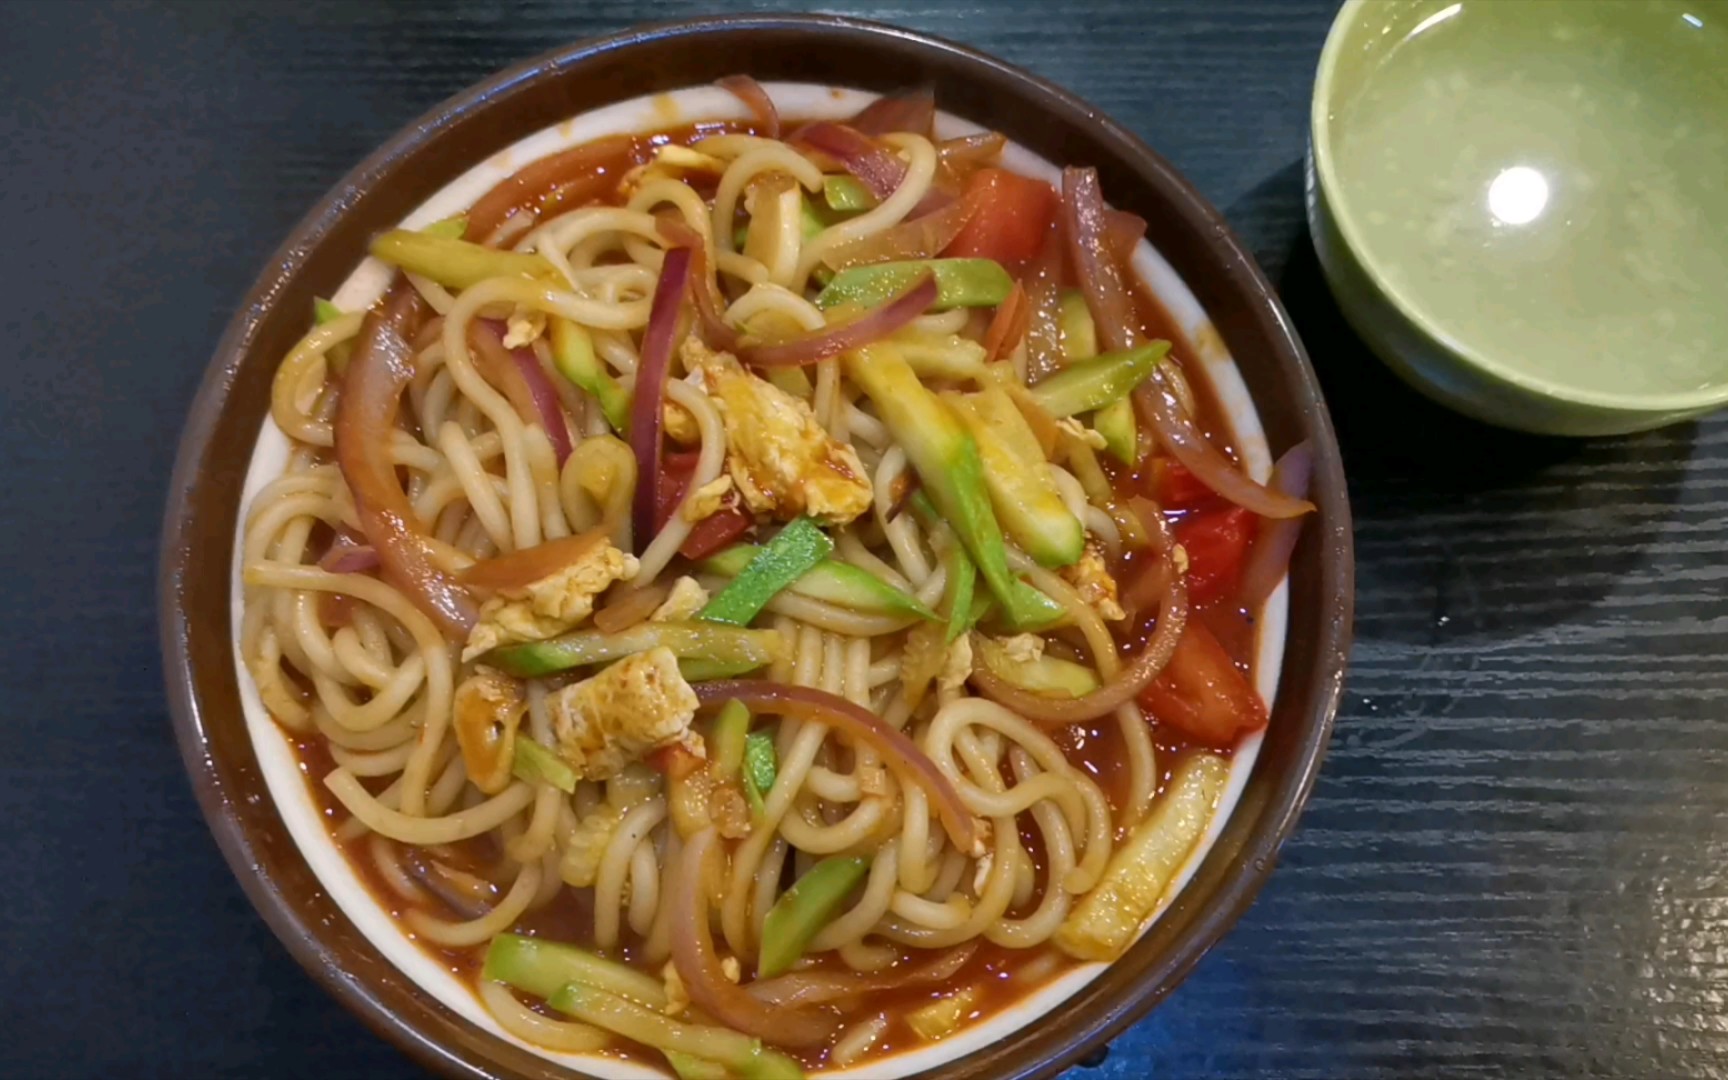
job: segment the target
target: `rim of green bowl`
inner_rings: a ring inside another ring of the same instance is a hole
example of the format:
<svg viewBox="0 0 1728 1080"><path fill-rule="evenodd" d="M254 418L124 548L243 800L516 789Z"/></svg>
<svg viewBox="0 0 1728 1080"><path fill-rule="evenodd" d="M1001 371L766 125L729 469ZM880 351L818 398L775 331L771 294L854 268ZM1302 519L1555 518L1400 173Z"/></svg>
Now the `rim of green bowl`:
<svg viewBox="0 0 1728 1080"><path fill-rule="evenodd" d="M1698 390L1675 393L1603 393L1539 378L1461 343L1434 323L1423 310L1389 282L1367 253L1336 174L1331 148L1330 104L1333 94L1333 76L1343 51L1343 41L1349 29L1376 6L1372 0L1345 0L1330 28L1320 56L1311 104L1310 148L1319 198L1325 202L1340 236L1372 285L1416 330L1455 359L1516 388L1563 403L1614 411L1645 413L1702 411L1728 403L1728 381Z"/></svg>

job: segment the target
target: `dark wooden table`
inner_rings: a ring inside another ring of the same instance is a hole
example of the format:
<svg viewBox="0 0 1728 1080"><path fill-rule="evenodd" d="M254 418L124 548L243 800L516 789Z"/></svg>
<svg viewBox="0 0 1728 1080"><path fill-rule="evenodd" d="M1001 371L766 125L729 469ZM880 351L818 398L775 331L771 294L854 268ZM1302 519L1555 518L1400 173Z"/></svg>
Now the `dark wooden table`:
<svg viewBox="0 0 1728 1080"><path fill-rule="evenodd" d="M1307 814L1256 907L1167 1004L1118 1042L1096 1076L1719 1076L1728 1071L1728 811L1724 580L1728 580L1728 423L1718 420L1628 439L1565 443L1511 436L1448 417L1394 384L1346 332L1323 287L1302 219L1302 165L1311 77L1335 0L1075 1L1062 11L1036 0L976 0L961 6L841 7L970 42L1061 82L1137 130L1223 209L1281 287L1325 382L1345 448L1358 527L1358 647L1336 738ZM0 4L0 238L6 266L0 356L0 561L7 569L0 731L0 1075L11 1077L412 1077L416 1070L316 989L252 912L207 834L183 776L164 710L155 633L154 554L168 467L191 393L233 303L285 231L341 174L401 124L473 80L550 46L645 19L700 12L707 4L610 0L108 4Z"/></svg>

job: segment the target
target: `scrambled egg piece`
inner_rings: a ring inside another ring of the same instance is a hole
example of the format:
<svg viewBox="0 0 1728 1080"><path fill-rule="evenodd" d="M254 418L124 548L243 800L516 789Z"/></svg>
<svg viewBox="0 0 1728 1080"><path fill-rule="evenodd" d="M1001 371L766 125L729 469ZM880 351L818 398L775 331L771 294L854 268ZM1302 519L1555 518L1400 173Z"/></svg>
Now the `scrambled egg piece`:
<svg viewBox="0 0 1728 1080"><path fill-rule="evenodd" d="M1108 443L1102 434L1095 430L1082 425L1078 420L1072 417L1066 417L1057 422L1058 428L1083 443L1097 450L1107 449Z"/></svg>
<svg viewBox="0 0 1728 1080"><path fill-rule="evenodd" d="M993 852L987 852L977 859L973 881L973 892L975 896L980 896L984 893L994 863Z"/></svg>
<svg viewBox="0 0 1728 1080"><path fill-rule="evenodd" d="M845 524L863 514L872 504L872 490L860 458L853 448L836 440L821 428L809 404L744 370L730 354L710 352L692 336L683 346L680 354L689 370L701 372L703 387L716 404L724 422L728 444L727 467L751 512L789 520L806 513L827 525Z"/></svg>
<svg viewBox="0 0 1728 1080"><path fill-rule="evenodd" d="M690 1004L690 1000L687 989L673 962L669 960L661 970L667 998L665 1012L668 1016L680 1016Z"/></svg>
<svg viewBox="0 0 1728 1080"><path fill-rule="evenodd" d="M1102 618L1109 621L1124 620L1127 616L1120 604L1117 584L1108 571L1101 548L1095 540L1089 538L1081 557L1074 565L1062 571L1062 576L1074 586L1084 600L1098 611Z"/></svg>
<svg viewBox="0 0 1728 1080"><path fill-rule="evenodd" d="M970 635L962 635L949 645L937 681L940 695L959 693L975 667Z"/></svg>
<svg viewBox="0 0 1728 1080"><path fill-rule="evenodd" d="M591 887L595 882L602 857L624 813L615 806L603 803L578 821L577 828L560 856L560 878L573 887Z"/></svg>
<svg viewBox="0 0 1728 1080"><path fill-rule="evenodd" d="M1003 639L1001 644L1009 658L1017 663L1032 663L1042 658L1045 645L1044 639L1039 635L1027 633Z"/></svg>
<svg viewBox="0 0 1728 1080"><path fill-rule="evenodd" d="M544 334L547 326L547 316L545 312L518 306L508 317L506 327L507 331L503 341L504 347L512 349L530 344Z"/></svg>
<svg viewBox="0 0 1728 1080"><path fill-rule="evenodd" d="M549 639L567 630L592 614L594 597L614 582L631 580L639 570L638 560L607 542L593 547L582 559L522 589L502 590L481 605L480 618L470 633L462 658L464 662L502 645Z"/></svg>
<svg viewBox="0 0 1728 1080"><path fill-rule="evenodd" d="M559 752L579 778L599 780L610 778L651 750L678 744L697 757L706 757L701 739L689 729L698 706L697 696L678 671L676 656L663 645L620 660L591 678L564 688L547 699Z"/></svg>
<svg viewBox="0 0 1728 1080"><path fill-rule="evenodd" d="M714 480L696 489L681 508L680 512L685 521L692 523L699 522L725 508L728 503L728 498L735 486L733 478L726 474L722 474Z"/></svg>
<svg viewBox="0 0 1728 1080"><path fill-rule="evenodd" d="M485 794L496 794L509 785L516 731L527 708L521 684L516 680L486 666L477 666L471 676L457 686L452 700L452 723L470 780Z"/></svg>
<svg viewBox="0 0 1728 1080"><path fill-rule="evenodd" d="M708 592L691 576L680 576L674 583L667 598L648 617L649 622L687 621L695 617L696 613L707 604L710 598Z"/></svg>
<svg viewBox="0 0 1728 1080"><path fill-rule="evenodd" d="M700 428L694 416L684 406L672 401L667 401L663 407L663 423L666 437L681 446L692 446L698 444L701 438Z"/></svg>
<svg viewBox="0 0 1728 1080"><path fill-rule="evenodd" d="M867 766L860 764L856 769L860 791L864 794L881 797L889 795L888 776L885 766L879 763L873 763Z"/></svg>
<svg viewBox="0 0 1728 1080"><path fill-rule="evenodd" d="M721 836L728 839L742 839L750 835L752 820L750 810L745 798L736 786L730 783L724 783L715 786L709 795L707 808L709 816Z"/></svg>

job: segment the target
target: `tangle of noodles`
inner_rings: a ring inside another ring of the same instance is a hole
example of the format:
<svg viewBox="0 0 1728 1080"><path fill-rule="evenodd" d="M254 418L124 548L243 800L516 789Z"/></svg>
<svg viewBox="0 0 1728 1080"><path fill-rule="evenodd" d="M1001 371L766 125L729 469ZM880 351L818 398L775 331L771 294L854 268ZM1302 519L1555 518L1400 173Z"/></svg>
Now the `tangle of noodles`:
<svg viewBox="0 0 1728 1080"><path fill-rule="evenodd" d="M976 368L989 313L936 303L936 278L860 305L817 302L835 253L945 206L990 155L938 155L924 98L874 109L838 146L869 146L874 178L897 177L866 210L830 211L823 192L850 165L801 144L758 85L729 81L765 128L603 142L534 163L479 202L465 239L544 269L455 278L421 265L373 312L346 312L313 327L279 365L269 416L293 446L286 467L246 508L240 655L270 713L298 742L347 853L427 947L478 958L501 934L527 933L566 941L638 970L604 989L628 1004L573 1022L498 982L480 981L478 998L510 1035L555 1051L588 1052L618 1045L608 1027L665 1046L733 1047L716 1022L817 1065L851 1065L919 1041L910 1015L937 990L982 1016L1074 963L1052 943L1155 807L1173 754L1196 742L1221 747L1265 718L1260 703L1218 738L1218 687L1236 678L1252 637L1233 613L1229 573L1196 524L1220 511L1167 454L1197 461L1200 450L1139 441L1134 462L1049 450L1027 470L1048 477L1049 506L1080 525L1088 554L1064 568L1007 531L1006 570L1062 614L1037 633L1015 632L977 566L978 542L952 514L928 514L929 458L831 348L800 358L799 341L892 335L935 402L1006 385L1025 401L1025 359ZM806 509L833 543L829 561L878 590L788 587L756 597L746 631L701 622L698 607L732 580L704 559L734 543L765 544ZM726 641L771 642L745 674L667 673L612 717L597 687L680 641L710 646ZM803 897L791 883L813 873L855 875L804 928L790 972L757 974ZM1180 340L1161 385L1185 432L1223 430ZM661 380L653 334L676 342L664 373L662 443L614 429L618 399ZM725 744L711 705L732 694L756 705L751 738ZM1142 288L1136 325L1114 337L1174 336ZM683 998L669 971L694 1003L671 1035L639 1014ZM687 679L739 677L658 713ZM1021 681L1042 670L1083 683L1071 692ZM988 230L992 207L982 199L960 239ZM523 666L562 634L560 663ZM781 357L755 371L717 354ZM615 560L599 579L583 576L598 551ZM900 303L878 330L864 307ZM1193 655L1236 660L1195 674ZM962 253L996 258L988 236Z"/></svg>

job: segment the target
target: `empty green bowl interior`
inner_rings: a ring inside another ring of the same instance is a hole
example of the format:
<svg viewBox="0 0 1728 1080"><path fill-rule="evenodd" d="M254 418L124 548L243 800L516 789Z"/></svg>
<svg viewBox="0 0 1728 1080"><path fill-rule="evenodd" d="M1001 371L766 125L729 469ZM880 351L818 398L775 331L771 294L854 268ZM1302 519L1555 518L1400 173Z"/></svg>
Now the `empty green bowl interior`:
<svg viewBox="0 0 1728 1080"><path fill-rule="evenodd" d="M1323 57L1315 107L1315 164L1346 243L1404 313L1450 350L1502 378L1552 396L1610 407L1677 408L1728 397L1728 65L1728 4L1705 0L1359 0L1346 6Z"/></svg>

